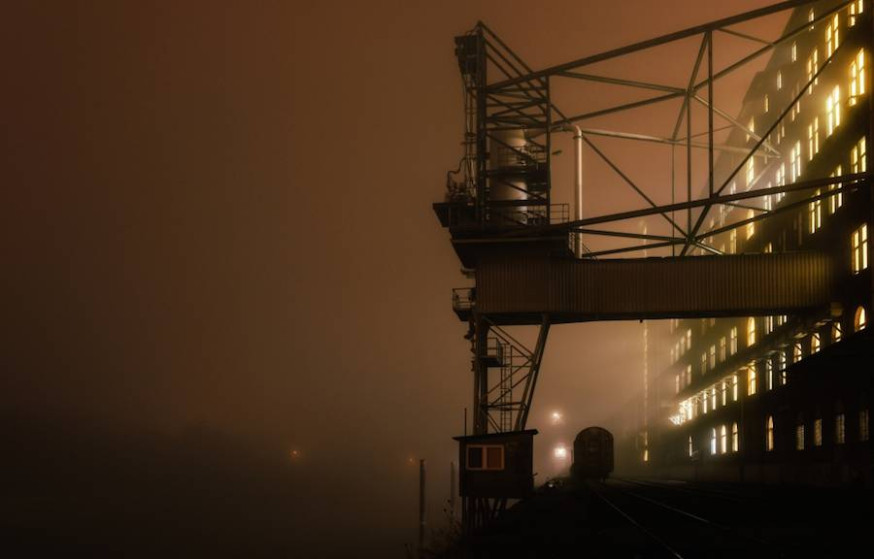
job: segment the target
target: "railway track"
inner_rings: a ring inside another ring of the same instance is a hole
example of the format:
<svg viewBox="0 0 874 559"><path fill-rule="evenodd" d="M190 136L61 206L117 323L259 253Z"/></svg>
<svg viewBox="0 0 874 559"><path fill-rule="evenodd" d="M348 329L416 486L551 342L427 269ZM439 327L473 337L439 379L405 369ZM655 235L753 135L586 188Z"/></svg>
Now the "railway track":
<svg viewBox="0 0 874 559"><path fill-rule="evenodd" d="M568 477L558 484L540 489L532 498L520 502L503 516L496 525L470 538L468 553L457 557L547 558L579 556L605 558L707 558L854 557L871 555L870 530L874 517L870 504L874 499L872 491L788 486L758 486L641 479L612 478L605 482L592 481L580 482Z"/></svg>
<svg viewBox="0 0 874 559"><path fill-rule="evenodd" d="M650 487L665 490L689 494L710 499L714 499L736 503L746 503L749 499L743 498L736 492L724 491L698 485L692 485L688 483L680 481L655 481L642 479L622 478L615 478L615 480L643 487Z"/></svg>
<svg viewBox="0 0 874 559"><path fill-rule="evenodd" d="M612 480L607 482L589 482L587 486L594 496L611 512L622 519L644 538L635 538L626 533L617 544L617 549L626 549L631 556L687 558L698 557L782 557L786 556L777 546L760 538L749 534L743 527L727 522L722 518L715 520L709 513L724 506L725 500L710 494L705 501L701 496L708 493L686 488L682 491L642 481ZM699 503L695 508L688 506L690 497ZM741 503L741 499L735 499L735 506ZM621 529L613 534L622 534Z"/></svg>

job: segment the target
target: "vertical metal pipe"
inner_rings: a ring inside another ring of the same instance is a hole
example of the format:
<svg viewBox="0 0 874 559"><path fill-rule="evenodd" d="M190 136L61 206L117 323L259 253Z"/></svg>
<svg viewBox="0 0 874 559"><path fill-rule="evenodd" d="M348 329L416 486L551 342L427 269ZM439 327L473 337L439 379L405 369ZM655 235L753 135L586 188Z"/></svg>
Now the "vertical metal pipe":
<svg viewBox="0 0 874 559"><path fill-rule="evenodd" d="M487 84L486 47L482 28L479 24L476 29L477 41L477 66L474 74L476 102L476 143L477 165L476 188L477 197L476 209L478 222L483 223L488 217L486 209L487 198L486 194L487 186L486 174L488 157L487 118L487 93L486 88Z"/></svg>
<svg viewBox="0 0 874 559"><path fill-rule="evenodd" d="M714 112L713 69L713 36L712 31L707 31L708 53L708 59L707 63L708 69L708 162L708 174L709 196L712 197L714 192L714 127L713 116Z"/></svg>
<svg viewBox="0 0 874 559"><path fill-rule="evenodd" d="M687 130L686 137L687 182L687 201L691 203L692 197L692 164L691 141L692 130L691 119L691 99L688 99L686 105L686 126ZM687 209L687 247L691 239L688 235L691 235L692 227L692 211L691 207Z"/></svg>
<svg viewBox="0 0 874 559"><path fill-rule="evenodd" d="M456 490L457 471L455 461L450 461L450 482L449 505L449 513L450 521L453 525L455 521L456 498L457 488Z"/></svg>
<svg viewBox="0 0 874 559"><path fill-rule="evenodd" d="M675 203L676 188L675 173L675 144L671 143L671 205ZM671 255L676 257L676 244L671 244ZM675 222L675 212L671 211L671 218L672 222ZM671 229L671 236L673 240L675 233L675 229Z"/></svg>
<svg viewBox="0 0 874 559"><path fill-rule="evenodd" d="M582 219L583 198L582 185L583 180L582 175L582 152L583 138L581 128L577 125L573 125L574 131L574 136L573 136L575 152L574 175L574 220L577 221ZM575 258L580 259L582 255L581 233L574 233L573 244Z"/></svg>
<svg viewBox="0 0 874 559"><path fill-rule="evenodd" d="M424 556L425 534L426 519L425 494L425 460L420 458L419 479L419 524L418 547L418 554L420 558Z"/></svg>
<svg viewBox="0 0 874 559"><path fill-rule="evenodd" d="M546 205L546 223L549 224L552 222L551 185L551 163L552 145L551 141L552 133L552 104L550 100L551 96L550 87L550 79L548 76L544 81L546 97L546 107L545 111L546 121L546 171L547 177L546 181L547 186L546 195L547 200Z"/></svg>

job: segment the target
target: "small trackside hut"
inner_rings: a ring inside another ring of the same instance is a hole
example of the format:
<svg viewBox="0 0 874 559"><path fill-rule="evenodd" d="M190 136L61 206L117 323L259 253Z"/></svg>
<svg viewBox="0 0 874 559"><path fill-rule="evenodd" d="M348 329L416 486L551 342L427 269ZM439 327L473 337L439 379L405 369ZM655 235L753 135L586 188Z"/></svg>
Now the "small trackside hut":
<svg viewBox="0 0 874 559"><path fill-rule="evenodd" d="M460 496L465 497L492 498L525 498L533 492L533 436L539 432L533 429L520 431L454 437L459 443L460 483Z"/></svg>

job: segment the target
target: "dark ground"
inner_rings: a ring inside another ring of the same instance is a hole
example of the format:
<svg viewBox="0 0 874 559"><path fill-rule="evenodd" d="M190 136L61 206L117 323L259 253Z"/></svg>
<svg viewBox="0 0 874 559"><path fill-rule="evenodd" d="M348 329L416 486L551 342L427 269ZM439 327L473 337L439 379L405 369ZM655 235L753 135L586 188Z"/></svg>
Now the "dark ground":
<svg viewBox="0 0 874 559"><path fill-rule="evenodd" d="M535 496L512 507L495 526L469 539L446 557L518 557L523 558L584 557L871 557L872 502L871 490L760 486L631 480L610 480L605 484L590 482L578 486L565 479L563 484L554 489L540 488Z"/></svg>

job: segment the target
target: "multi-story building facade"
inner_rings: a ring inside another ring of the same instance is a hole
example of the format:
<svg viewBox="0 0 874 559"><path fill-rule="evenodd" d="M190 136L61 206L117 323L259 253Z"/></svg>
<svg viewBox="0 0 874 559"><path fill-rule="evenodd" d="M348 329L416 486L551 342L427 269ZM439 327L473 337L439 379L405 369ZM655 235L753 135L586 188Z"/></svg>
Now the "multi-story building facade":
<svg viewBox="0 0 874 559"><path fill-rule="evenodd" d="M873 194L867 181L837 183L823 188L762 197L758 203L717 207L708 218L711 247L723 253L760 253L816 250L833 254L838 296L827 306L803 315L775 315L670 321L670 367L652 381L660 417L650 423L648 457L650 466L673 476L690 478L828 484L872 481L870 406L874 393L874 363L869 322L872 309L872 277L869 257ZM742 155L726 152L717 160L715 174L727 177L739 164L744 166L730 185L729 191L777 186L818 178L867 172L872 111L870 90L872 25L870 0L819 2L793 11L786 30L800 30L775 48L771 59L753 81L738 119L748 130L735 129L727 140L731 145L764 146L744 164ZM763 211L787 209L763 220L749 221Z"/></svg>

